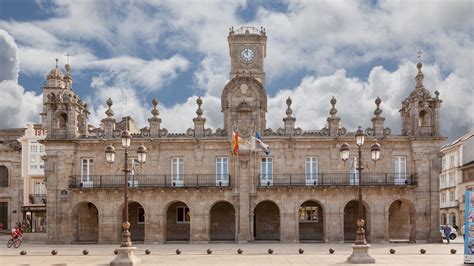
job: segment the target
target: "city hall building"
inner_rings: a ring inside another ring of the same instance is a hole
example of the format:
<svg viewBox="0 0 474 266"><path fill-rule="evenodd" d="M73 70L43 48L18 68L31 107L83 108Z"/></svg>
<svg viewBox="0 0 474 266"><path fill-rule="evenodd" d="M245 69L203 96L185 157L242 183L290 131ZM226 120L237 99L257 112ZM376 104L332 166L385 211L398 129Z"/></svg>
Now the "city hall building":
<svg viewBox="0 0 474 266"><path fill-rule="evenodd" d="M178 241L201 243L216 241L244 242L267 241L294 243L307 241L334 242L353 241L355 237L358 200L358 185L362 186L365 224L368 242L405 241L437 242L441 240L439 229L439 197L440 147L445 138L439 133L439 110L441 102L438 91L433 96L423 85L422 63L417 64L416 86L400 105L401 132L397 135L384 125L381 99L377 98L373 106L360 106L375 109L372 121L357 121L369 125L362 152L364 169L360 177L356 171L357 153L354 129L346 129L337 114L335 98L327 99L328 109L327 125L320 129L296 128L290 97L281 108L282 119L281 128L267 128L267 102L264 64L267 37L264 29L244 27L235 30L231 28L227 37L231 65L230 80L222 90L221 102L223 127L216 129L206 128L205 101L197 100L196 115L185 133L169 133L160 117L158 102L153 100L147 127L136 128L132 117L116 118L112 99L106 101L108 108L99 127L88 126L88 105L74 93L69 64L64 75L57 65L48 75L43 91L42 124L48 134L41 143L45 145L44 168L47 192L47 234L49 243L74 243L79 242L120 243L125 178L121 168L124 161L124 149L121 143L121 130L128 129L132 135L129 164L134 166L128 178L129 196L129 218L133 242L164 243ZM268 155L262 151L242 150L235 155L231 150L233 131L247 141L258 132L271 151ZM381 159L375 165L370 159L370 146L377 142L382 146ZM107 145L113 145L116 153L115 165L108 166L104 150ZM136 150L142 143L148 151L146 164L139 166ZM345 163L340 157L340 144L348 142L351 156Z"/></svg>

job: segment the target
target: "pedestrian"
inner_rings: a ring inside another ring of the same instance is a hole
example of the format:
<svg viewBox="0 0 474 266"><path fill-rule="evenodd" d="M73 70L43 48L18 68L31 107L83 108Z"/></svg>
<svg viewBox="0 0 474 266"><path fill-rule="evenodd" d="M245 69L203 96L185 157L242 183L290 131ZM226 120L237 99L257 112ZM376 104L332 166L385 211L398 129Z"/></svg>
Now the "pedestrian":
<svg viewBox="0 0 474 266"><path fill-rule="evenodd" d="M446 224L443 229L444 234L447 241L447 244L451 243L450 242L450 236L449 238L451 231L451 229L448 224Z"/></svg>
<svg viewBox="0 0 474 266"><path fill-rule="evenodd" d="M465 240L465 226L464 223L461 227L460 232L463 237L463 240Z"/></svg>

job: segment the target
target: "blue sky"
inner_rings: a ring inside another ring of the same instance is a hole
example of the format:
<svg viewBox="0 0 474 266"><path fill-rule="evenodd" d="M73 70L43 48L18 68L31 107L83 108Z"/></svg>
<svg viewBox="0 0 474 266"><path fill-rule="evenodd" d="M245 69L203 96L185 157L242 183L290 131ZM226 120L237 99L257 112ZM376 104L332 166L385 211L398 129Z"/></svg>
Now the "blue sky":
<svg viewBox="0 0 474 266"><path fill-rule="evenodd" d="M296 125L307 131L323 128L330 108L329 100L334 95L338 101L336 108L344 126L352 131L358 125L369 127L377 96L381 97L386 123L396 135L400 133L400 116L398 112L402 101L414 87L418 48L423 51L425 86L432 93L438 89L443 100L441 129L444 135L455 138L473 129L473 22L474 7L471 1L399 1L201 1L194 0L174 1L121 1L5 0L0 2L0 47L5 53L0 58L0 66L4 74L0 74L0 111L16 114L0 122L0 128L22 127L31 122L38 122L41 109L41 87L49 70L53 68L57 57L64 72L67 51L73 55L68 58L72 68L73 90L89 103L92 113L88 123L98 126L105 113L105 100L109 97L113 98L116 118L131 114L141 128L145 125L151 109L151 98L158 98L163 125L172 132L183 132L190 127L197 108L195 101L199 95L204 99L203 108L208 127L215 128L222 127L222 116L220 112L220 94L229 77L229 63L227 37L229 27L252 26L266 28L268 39L265 65L268 100L267 127L276 128L281 127L286 107L285 101L288 96L292 97Z"/></svg>

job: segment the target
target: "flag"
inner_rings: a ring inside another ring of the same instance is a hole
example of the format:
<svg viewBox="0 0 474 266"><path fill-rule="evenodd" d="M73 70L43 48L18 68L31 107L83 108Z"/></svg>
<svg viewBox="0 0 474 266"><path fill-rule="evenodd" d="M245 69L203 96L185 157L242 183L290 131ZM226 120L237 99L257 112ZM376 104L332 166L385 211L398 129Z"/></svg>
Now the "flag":
<svg viewBox="0 0 474 266"><path fill-rule="evenodd" d="M258 147L264 151L266 155L269 155L270 153L270 149L269 145L263 142L262 140L259 132L256 132L255 143L256 147Z"/></svg>
<svg viewBox="0 0 474 266"><path fill-rule="evenodd" d="M238 133L237 131L233 131L232 136L231 145L231 149L233 153L234 154L238 154L239 148L239 140Z"/></svg>

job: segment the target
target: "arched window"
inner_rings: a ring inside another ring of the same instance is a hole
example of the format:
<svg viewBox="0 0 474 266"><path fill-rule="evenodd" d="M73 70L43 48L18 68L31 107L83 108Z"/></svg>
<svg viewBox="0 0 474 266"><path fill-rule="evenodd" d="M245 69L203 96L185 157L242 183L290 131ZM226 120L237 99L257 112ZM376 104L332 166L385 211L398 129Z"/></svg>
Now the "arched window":
<svg viewBox="0 0 474 266"><path fill-rule="evenodd" d="M67 115L66 113L61 113L58 117L58 125L59 129L65 129L67 128L67 124L68 120Z"/></svg>
<svg viewBox="0 0 474 266"><path fill-rule="evenodd" d="M431 122L430 113L425 110L422 110L419 114L419 126L431 126Z"/></svg>
<svg viewBox="0 0 474 266"><path fill-rule="evenodd" d="M3 166L0 166L0 187L8 187L8 171L7 167Z"/></svg>

